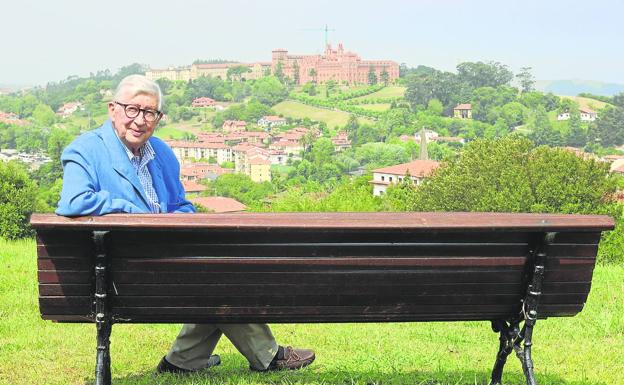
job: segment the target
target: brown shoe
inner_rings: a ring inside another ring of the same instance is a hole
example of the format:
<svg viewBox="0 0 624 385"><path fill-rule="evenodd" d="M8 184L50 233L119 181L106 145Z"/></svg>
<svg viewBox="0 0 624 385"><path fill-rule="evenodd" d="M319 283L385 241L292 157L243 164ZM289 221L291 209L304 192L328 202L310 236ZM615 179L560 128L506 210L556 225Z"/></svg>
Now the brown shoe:
<svg viewBox="0 0 624 385"><path fill-rule="evenodd" d="M314 351L307 349L295 349L289 346L284 348L284 353L282 359L274 359L266 370L285 370L283 369L294 370L299 369L309 365L315 360L315 355Z"/></svg>

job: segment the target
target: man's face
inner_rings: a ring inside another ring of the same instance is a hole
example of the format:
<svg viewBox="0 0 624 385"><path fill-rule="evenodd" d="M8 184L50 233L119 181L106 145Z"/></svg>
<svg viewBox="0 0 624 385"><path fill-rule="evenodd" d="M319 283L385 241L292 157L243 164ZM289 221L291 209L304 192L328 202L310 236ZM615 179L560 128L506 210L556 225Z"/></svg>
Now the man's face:
<svg viewBox="0 0 624 385"><path fill-rule="evenodd" d="M144 112L142 111L134 118L129 118L126 114L124 106L117 103L131 105L143 109L157 111L158 105L158 100L156 96L147 94L139 94L133 97L127 91L121 93L121 97L114 101L109 103L108 108L109 116L116 131L122 142L136 155L138 155L140 147L151 137L158 122L159 118L152 122L146 121L144 117Z"/></svg>

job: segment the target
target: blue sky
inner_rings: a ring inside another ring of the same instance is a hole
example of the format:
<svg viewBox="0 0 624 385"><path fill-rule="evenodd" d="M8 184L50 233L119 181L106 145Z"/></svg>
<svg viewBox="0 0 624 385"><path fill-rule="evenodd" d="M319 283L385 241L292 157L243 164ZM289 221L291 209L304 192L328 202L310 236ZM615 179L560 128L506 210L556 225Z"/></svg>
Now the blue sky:
<svg viewBox="0 0 624 385"><path fill-rule="evenodd" d="M296 1L269 0L257 1L229 0L154 0L147 2L112 0L100 2L84 0L1 0L0 35L2 39L0 65L0 84L41 84L64 79L69 75L87 76L91 72L107 68L115 71L121 66L137 62L156 67L187 65L195 59L221 58L243 61L269 61L272 48L284 48L299 54L322 53L325 33L319 30L326 25L336 30L329 33L330 43L342 42L347 50L355 51L364 59L389 59L412 66L421 64L451 71L462 61L498 61L508 65L515 73L522 66L532 66L536 78L541 80L578 79L624 83L624 0L567 1L555 0L499 0L422 0L404 1L334 0Z"/></svg>

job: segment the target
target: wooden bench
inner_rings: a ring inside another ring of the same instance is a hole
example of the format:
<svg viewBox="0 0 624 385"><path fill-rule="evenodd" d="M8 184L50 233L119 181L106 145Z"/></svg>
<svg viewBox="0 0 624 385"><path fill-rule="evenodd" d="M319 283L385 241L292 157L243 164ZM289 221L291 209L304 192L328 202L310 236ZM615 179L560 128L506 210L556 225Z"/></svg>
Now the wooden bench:
<svg viewBox="0 0 624 385"><path fill-rule="evenodd" d="M484 213L246 213L242 214L117 214L98 217L67 218L48 214L34 214L30 220L37 233L39 300L42 318L59 322L95 322L97 327L96 384L111 384L109 341L112 323L281 323L455 321L488 320L500 335L500 344L490 384L500 384L506 358L513 350L520 359L528 384L535 384L531 354L532 332L536 319L574 315L581 311L588 296L601 232L614 229L613 219L602 216Z"/></svg>

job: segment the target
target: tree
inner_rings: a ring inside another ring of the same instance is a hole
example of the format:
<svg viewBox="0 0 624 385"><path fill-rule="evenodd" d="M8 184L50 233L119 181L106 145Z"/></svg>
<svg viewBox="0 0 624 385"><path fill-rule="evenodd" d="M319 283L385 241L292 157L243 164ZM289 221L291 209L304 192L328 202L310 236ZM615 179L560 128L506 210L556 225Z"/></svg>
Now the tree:
<svg viewBox="0 0 624 385"><path fill-rule="evenodd" d="M587 136L586 132L581 125L580 112L578 109L570 110L570 119L568 120L569 126L569 130L566 136L566 145L574 147L583 147L587 142Z"/></svg>
<svg viewBox="0 0 624 385"><path fill-rule="evenodd" d="M337 85L337 83L335 80L331 79L325 83L326 93L326 97L328 97L328 99L335 89Z"/></svg>
<svg viewBox="0 0 624 385"><path fill-rule="evenodd" d="M366 165L370 168L375 168L404 163L410 160L410 155L402 145L383 143L365 143L356 150L355 156L361 165Z"/></svg>
<svg viewBox="0 0 624 385"><path fill-rule="evenodd" d="M531 92L533 91L535 82L534 78L531 72L532 67L521 67L520 72L516 76L520 83L522 93Z"/></svg>
<svg viewBox="0 0 624 385"><path fill-rule="evenodd" d="M302 92L306 93L310 96L315 96L317 92L316 89L316 87L314 83L308 82L302 88Z"/></svg>
<svg viewBox="0 0 624 385"><path fill-rule="evenodd" d="M384 67L380 75L381 82L386 86L388 85L389 81L389 74L386 69L385 67Z"/></svg>
<svg viewBox="0 0 624 385"><path fill-rule="evenodd" d="M407 89L405 93L405 99L411 106L415 110L420 108L425 109L431 99L437 99L447 108L452 108L459 101L457 100L467 96L465 96L456 75L448 72L444 72L433 70L433 72L427 72L420 74L411 74L406 77L406 81Z"/></svg>
<svg viewBox="0 0 624 385"><path fill-rule="evenodd" d="M602 110L595 123L595 131L593 134L603 147L618 146L624 144L624 108L618 107L607 107Z"/></svg>
<svg viewBox="0 0 624 385"><path fill-rule="evenodd" d="M286 98L288 91L276 76L270 76L266 77L263 77L255 81L252 87L252 95L260 102L269 106L274 105L282 101Z"/></svg>
<svg viewBox="0 0 624 385"><path fill-rule="evenodd" d="M507 136L496 140L478 139L466 145L459 158L439 168L437 172L419 187L412 189L411 194L400 203L395 204L395 208L419 211L464 211L582 213L599 212L604 205L604 198L616 190L613 178L609 176L607 165L590 159L586 160L568 151L543 147L534 148L529 140L516 136Z"/></svg>
<svg viewBox="0 0 624 385"><path fill-rule="evenodd" d="M37 186L31 179L24 168L16 162L0 162L0 237L7 239L15 239L33 235L28 223L30 214L35 211L40 206L37 200Z"/></svg>
<svg viewBox="0 0 624 385"><path fill-rule="evenodd" d="M285 76L283 70L283 65L282 60L278 60L277 64L276 64L273 76L277 78L280 82L280 83L284 83L285 81Z"/></svg>
<svg viewBox="0 0 624 385"><path fill-rule="evenodd" d="M437 116L441 116L445 107L442 104L439 100L434 98L434 99L429 100L427 107L427 111L428 111L433 115Z"/></svg>
<svg viewBox="0 0 624 385"><path fill-rule="evenodd" d="M240 81L242 80L242 76L246 73L252 72L252 71L248 66L244 65L237 65L228 68L227 73L226 75L228 80L235 80Z"/></svg>
<svg viewBox="0 0 624 385"><path fill-rule="evenodd" d="M545 108L539 105L538 109L531 113L526 127L532 131L529 137L536 145L541 145L558 146L562 144L562 139L560 133L553 128L549 120Z"/></svg>
<svg viewBox="0 0 624 385"><path fill-rule="evenodd" d="M316 84L317 82L317 72L315 68L311 68L308 73L308 74L312 79L313 84Z"/></svg>
<svg viewBox="0 0 624 385"><path fill-rule="evenodd" d="M36 122L43 126L49 127L49 126L53 125L56 119L56 116L54 112L48 105L42 104L38 104L33 111L32 116Z"/></svg>
<svg viewBox="0 0 624 385"><path fill-rule="evenodd" d="M473 88L486 87L496 87L504 85L508 85L513 78L513 73L509 70L507 66L497 62L490 62L486 63L480 62L465 62L457 65L457 69L459 80Z"/></svg>
<svg viewBox="0 0 624 385"><path fill-rule="evenodd" d="M372 66L369 67L368 78L368 84L371 85L377 84L378 80L377 76L375 72L375 68Z"/></svg>
<svg viewBox="0 0 624 385"><path fill-rule="evenodd" d="M309 160L314 164L319 165L330 162L332 156L334 152L334 146L332 142L329 138L320 138L313 143L312 148L309 154Z"/></svg>

